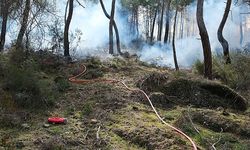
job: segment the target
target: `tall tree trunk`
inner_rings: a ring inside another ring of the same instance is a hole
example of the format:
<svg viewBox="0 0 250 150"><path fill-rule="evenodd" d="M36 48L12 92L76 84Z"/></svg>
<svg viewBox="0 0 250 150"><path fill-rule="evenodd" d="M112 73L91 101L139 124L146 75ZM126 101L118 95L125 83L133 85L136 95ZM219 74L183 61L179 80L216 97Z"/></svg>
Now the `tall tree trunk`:
<svg viewBox="0 0 250 150"><path fill-rule="evenodd" d="M243 45L243 29L242 25L243 27L242 22L242 16L243 15L239 14L240 20L240 26L239 24L240 30L240 42L241 48Z"/></svg>
<svg viewBox="0 0 250 150"><path fill-rule="evenodd" d="M136 7L135 14L135 22L136 36L138 40L139 37L139 20L138 7Z"/></svg>
<svg viewBox="0 0 250 150"><path fill-rule="evenodd" d="M31 7L31 0L26 0L25 5L25 7L23 15L23 19L22 21L20 30L18 34L17 40L16 44L18 48L19 47L22 45L23 38L27 28L28 24L29 14Z"/></svg>
<svg viewBox="0 0 250 150"><path fill-rule="evenodd" d="M147 6L144 18L146 20L145 27L146 32L145 33L147 43L149 39L150 27L150 14L149 9Z"/></svg>
<svg viewBox="0 0 250 150"><path fill-rule="evenodd" d="M203 48L204 58L204 76L209 79L212 79L212 59L211 48L209 38L204 21L203 16L203 8L204 0L198 0L197 5L197 9L196 16L199 30L201 38Z"/></svg>
<svg viewBox="0 0 250 150"><path fill-rule="evenodd" d="M181 15L181 19L180 23L181 21L180 30L180 39L184 38L183 37L184 31L183 32L184 28L184 22L183 18L184 12L182 10Z"/></svg>
<svg viewBox="0 0 250 150"><path fill-rule="evenodd" d="M64 56L68 57L69 55L70 57L69 48L69 29L73 14L74 0L69 0L68 2L69 6L69 10L67 18L65 23L64 32ZM66 7L68 7L67 5Z"/></svg>
<svg viewBox="0 0 250 150"><path fill-rule="evenodd" d="M154 14L152 27L150 37L150 42L152 45L154 38L154 33L155 25L157 14L157 9L155 9L155 13Z"/></svg>
<svg viewBox="0 0 250 150"><path fill-rule="evenodd" d="M167 43L168 42L169 32L169 27L170 23L169 25L170 19L170 8L171 0L169 0L167 5L166 16L165 32L164 39L164 43Z"/></svg>
<svg viewBox="0 0 250 150"><path fill-rule="evenodd" d="M0 52L3 51L5 43L6 32L7 28L8 15L9 11L9 5L7 4L7 0L4 0L4 2L2 2L2 8L4 9L3 12L2 21L2 25L0 39Z"/></svg>
<svg viewBox="0 0 250 150"><path fill-rule="evenodd" d="M117 26L115 20L113 20L113 24L116 36L116 40L117 50L120 55L124 54L121 52L120 41L119 31ZM110 16L107 12L105 8L104 4L102 0L100 0L100 3L103 11L105 15L109 20L110 18Z"/></svg>
<svg viewBox="0 0 250 150"><path fill-rule="evenodd" d="M110 54L114 54L113 41L113 30L114 20L115 8L115 4L116 0L112 0L111 11L110 19L109 26L109 52Z"/></svg>
<svg viewBox="0 0 250 150"><path fill-rule="evenodd" d="M226 64L230 64L231 62L230 56L229 53L229 45L227 41L223 36L223 30L228 17L232 1L233 0L227 0L227 2L224 14L222 20L218 29L217 34L218 39L221 44L223 48L224 57L225 61Z"/></svg>
<svg viewBox="0 0 250 150"><path fill-rule="evenodd" d="M180 70L179 69L177 58L176 53L175 43L175 39L176 25L178 11L176 6L176 9L174 19L173 35L172 43L173 51L173 55L175 67L176 71Z"/></svg>
<svg viewBox="0 0 250 150"><path fill-rule="evenodd" d="M165 6L165 0L163 0L162 3L162 8L161 13L159 26L158 31L158 36L157 40L160 41L161 41L162 37L162 31L163 25L163 21Z"/></svg>

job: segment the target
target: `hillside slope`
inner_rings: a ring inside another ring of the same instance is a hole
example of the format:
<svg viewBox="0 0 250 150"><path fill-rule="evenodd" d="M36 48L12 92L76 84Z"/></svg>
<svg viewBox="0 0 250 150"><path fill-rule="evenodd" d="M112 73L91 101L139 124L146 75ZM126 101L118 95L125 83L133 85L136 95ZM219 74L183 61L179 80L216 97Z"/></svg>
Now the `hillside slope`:
<svg viewBox="0 0 250 150"><path fill-rule="evenodd" d="M158 149L192 149L191 144L182 136L160 122L145 98L139 93L129 91L120 84L95 82L86 84L71 84L55 101L55 106L44 110L36 110L28 111L25 109L16 109L9 112L1 107L0 121L2 125L0 125L0 149L83 149L113 149L120 150L127 149L131 150ZM79 68L81 64L85 64L88 69L86 73L82 78L86 79L105 78L122 80L130 87L138 87L144 90L150 97L157 110L164 120L180 129L192 138L196 143L200 149L209 149L214 146L218 149L232 149L247 150L250 146L250 110L247 104L248 97L244 98L226 86L221 84L217 81L207 81L189 71L184 70L179 72L175 72L169 69L151 66L138 61L134 58L125 59L117 58L102 62L95 58L91 58L68 65L61 65L59 69L62 73L53 73L43 72L43 74L48 80L65 79L80 72ZM47 118L57 116L67 118L67 124L59 125L47 124ZM217 90L213 90L216 86Z"/></svg>

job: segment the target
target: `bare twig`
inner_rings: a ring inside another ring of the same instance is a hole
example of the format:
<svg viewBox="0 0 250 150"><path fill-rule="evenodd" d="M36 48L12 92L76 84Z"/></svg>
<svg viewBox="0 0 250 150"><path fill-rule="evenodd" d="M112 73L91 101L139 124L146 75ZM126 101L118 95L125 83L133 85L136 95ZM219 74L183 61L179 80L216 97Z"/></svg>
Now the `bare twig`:
<svg viewBox="0 0 250 150"><path fill-rule="evenodd" d="M96 133L96 137L98 141L100 138L99 134L100 130L100 126L99 125L97 132Z"/></svg>
<svg viewBox="0 0 250 150"><path fill-rule="evenodd" d="M197 133L198 133L202 140L203 140L209 144L212 145L213 150L216 150L215 146L210 142L209 141L206 137L203 137L199 130L196 128L194 124L190 115L190 110L191 106L189 106L188 108L188 112L187 115L188 113L188 118L191 124ZM217 143L218 142L214 143L217 144Z"/></svg>
<svg viewBox="0 0 250 150"><path fill-rule="evenodd" d="M250 12L242 12L244 13L239 13L242 14L250 14Z"/></svg>
<svg viewBox="0 0 250 150"><path fill-rule="evenodd" d="M84 139L86 139L88 135L89 131L90 130L87 130L86 135L85 134Z"/></svg>
<svg viewBox="0 0 250 150"><path fill-rule="evenodd" d="M83 8L84 8L86 7L82 5L79 1L80 0L76 0L79 5Z"/></svg>
<svg viewBox="0 0 250 150"><path fill-rule="evenodd" d="M188 109L188 116L189 120L191 123L193 127L198 134L200 134L200 132L195 126L190 115L190 110L191 106L189 106Z"/></svg>
<svg viewBox="0 0 250 150"><path fill-rule="evenodd" d="M65 9L64 20L65 23L67 19L66 17L68 12L69 1L67 1Z"/></svg>
<svg viewBox="0 0 250 150"><path fill-rule="evenodd" d="M213 144L212 143L212 148L215 150L216 150L215 145L219 143L222 137L222 135L223 129L221 128L220 136L218 140Z"/></svg>

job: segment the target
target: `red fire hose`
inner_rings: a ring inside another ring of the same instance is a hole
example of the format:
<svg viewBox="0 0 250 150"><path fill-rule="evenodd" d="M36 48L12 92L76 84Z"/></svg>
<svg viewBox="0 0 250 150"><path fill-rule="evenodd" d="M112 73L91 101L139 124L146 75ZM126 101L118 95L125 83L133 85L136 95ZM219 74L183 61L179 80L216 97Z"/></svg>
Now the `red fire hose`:
<svg viewBox="0 0 250 150"><path fill-rule="evenodd" d="M65 118L58 117L54 117L52 118L48 118L48 123L55 124L66 124L67 123L67 119Z"/></svg>
<svg viewBox="0 0 250 150"><path fill-rule="evenodd" d="M87 70L85 65L81 65L82 72L77 75L69 78L69 81L73 83L80 84L93 83L98 82L115 83L119 83L121 84L129 91L137 92L143 94L146 99L147 99L156 115L160 120L163 123L167 126L169 127L178 133L183 136L190 141L191 145L192 143L193 150L197 150L197 147L193 140L187 135L183 132L175 127L165 122L159 114L153 105L149 97L143 90L136 88L129 88L123 81L112 79L103 79L101 78L89 80L81 79L76 79L79 77L83 75L86 71Z"/></svg>

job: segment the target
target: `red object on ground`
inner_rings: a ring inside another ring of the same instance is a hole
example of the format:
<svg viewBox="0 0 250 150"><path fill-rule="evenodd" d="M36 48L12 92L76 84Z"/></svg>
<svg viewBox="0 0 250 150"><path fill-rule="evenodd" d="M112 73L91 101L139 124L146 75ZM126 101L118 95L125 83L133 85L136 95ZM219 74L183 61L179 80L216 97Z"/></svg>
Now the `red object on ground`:
<svg viewBox="0 0 250 150"><path fill-rule="evenodd" d="M52 118L48 118L48 123L61 124L66 124L67 123L67 119L66 118L54 117Z"/></svg>

